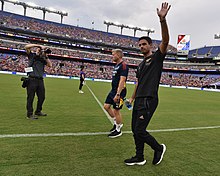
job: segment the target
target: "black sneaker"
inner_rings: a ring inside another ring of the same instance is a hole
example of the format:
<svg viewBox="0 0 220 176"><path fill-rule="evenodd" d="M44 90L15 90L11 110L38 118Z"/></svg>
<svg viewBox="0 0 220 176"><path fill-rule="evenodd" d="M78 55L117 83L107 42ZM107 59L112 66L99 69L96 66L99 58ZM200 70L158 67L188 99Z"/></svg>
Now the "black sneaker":
<svg viewBox="0 0 220 176"><path fill-rule="evenodd" d="M37 120L38 118L33 115L29 115L28 117L27 115L27 119L33 120Z"/></svg>
<svg viewBox="0 0 220 176"><path fill-rule="evenodd" d="M134 157L133 157L129 159L124 160L124 163L129 166L138 165L144 165L146 163L146 159L145 161L143 157L139 158L136 156Z"/></svg>
<svg viewBox="0 0 220 176"><path fill-rule="evenodd" d="M162 161L164 153L165 153L166 149L166 148L165 144L161 144L162 148L163 147L162 151L155 151L154 154L153 162L151 162L155 165L161 164L159 163Z"/></svg>
<svg viewBox="0 0 220 176"><path fill-rule="evenodd" d="M116 124L114 124L111 130L110 131L110 132L114 132L116 129ZM120 124L120 130L123 126L123 124Z"/></svg>
<svg viewBox="0 0 220 176"><path fill-rule="evenodd" d="M35 112L35 115L38 116L47 116L47 114L42 112Z"/></svg>
<svg viewBox="0 0 220 176"><path fill-rule="evenodd" d="M115 123L110 131L111 132L115 131L116 129L116 125Z"/></svg>
<svg viewBox="0 0 220 176"><path fill-rule="evenodd" d="M122 132L120 130L119 132L116 130L114 131L107 136L110 138L114 138L118 137L122 135Z"/></svg>

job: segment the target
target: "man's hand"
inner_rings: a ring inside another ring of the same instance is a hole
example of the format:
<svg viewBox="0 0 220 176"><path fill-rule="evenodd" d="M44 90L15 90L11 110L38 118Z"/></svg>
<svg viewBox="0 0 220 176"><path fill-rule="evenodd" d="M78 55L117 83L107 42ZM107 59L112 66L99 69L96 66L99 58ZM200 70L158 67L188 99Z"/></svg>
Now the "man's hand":
<svg viewBox="0 0 220 176"><path fill-rule="evenodd" d="M120 99L120 95L118 94L117 93L113 99L115 103L119 103Z"/></svg>
<svg viewBox="0 0 220 176"><path fill-rule="evenodd" d="M132 104L134 100L133 98L129 98L128 100L130 101L128 102Z"/></svg>
<svg viewBox="0 0 220 176"><path fill-rule="evenodd" d="M169 4L165 2L164 4L163 2L160 11L157 7L157 13L160 18L160 20L164 20L171 6L170 4L169 6Z"/></svg>

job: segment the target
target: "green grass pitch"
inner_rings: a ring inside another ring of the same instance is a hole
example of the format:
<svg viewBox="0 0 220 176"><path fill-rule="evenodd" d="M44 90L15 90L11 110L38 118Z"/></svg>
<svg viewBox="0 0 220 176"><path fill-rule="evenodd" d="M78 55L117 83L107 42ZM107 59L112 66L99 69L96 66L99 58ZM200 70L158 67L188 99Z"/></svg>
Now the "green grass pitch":
<svg viewBox="0 0 220 176"><path fill-rule="evenodd" d="M220 174L220 156L219 152L220 148L220 128L214 129L203 129L197 130L168 132L164 131L151 133L160 142L166 144L167 148L163 162L157 166L152 165L153 151L145 144L145 157L147 161L146 165L142 166L125 166L123 161L135 154L133 139L131 133L127 133L116 139L109 139L106 134L97 135L71 136L27 137L0 138L0 176L7 176L104 176L111 176L115 175L120 176L141 176L145 175L154 176L216 176ZM43 112L47 113L48 117L42 117L35 121L27 120L25 107L26 105L26 90L21 87L20 76L0 74L0 136L7 134L31 134L76 133L84 132L89 133L108 132L112 125L95 99L86 86L83 87L84 94L78 94L79 80L45 78L46 98L43 108ZM197 127L220 126L220 93L194 90L166 88L160 87L159 94L160 99L158 108L148 127L149 130L170 129ZM104 103L106 96L110 89L110 83L87 81L87 84L101 103ZM122 111L124 125L122 131L131 131L131 112L124 107ZM128 89L128 97L132 94L134 85L127 85ZM34 104L36 108L36 97Z"/></svg>

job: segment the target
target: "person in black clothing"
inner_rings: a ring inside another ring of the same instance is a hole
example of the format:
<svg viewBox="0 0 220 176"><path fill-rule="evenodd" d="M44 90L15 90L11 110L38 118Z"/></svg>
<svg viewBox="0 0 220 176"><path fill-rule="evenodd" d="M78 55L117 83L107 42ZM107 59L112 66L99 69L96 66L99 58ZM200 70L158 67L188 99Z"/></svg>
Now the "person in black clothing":
<svg viewBox="0 0 220 176"><path fill-rule="evenodd" d="M154 157L152 163L157 166L162 160L164 154L166 150L166 146L163 144L159 144L155 138L146 131L146 129L157 107L158 103L158 89L162 71L164 61L169 41L169 35L167 23L165 18L171 6L167 3L162 3L161 10L157 9L157 13L159 17L161 26L162 34L162 41L159 46L158 50L154 54L152 51L152 41L150 37L141 37L138 43L140 50L144 56L143 60L138 67L136 76L138 80L133 94L129 100L131 104L135 98L135 100L132 115L132 130L135 144L136 148L136 155L133 157L124 161L126 165L143 165L147 162L144 158L144 143L148 144L154 151Z"/></svg>
<svg viewBox="0 0 220 176"><path fill-rule="evenodd" d="M80 72L80 82L79 89L79 93L84 93L82 90L82 88L85 82L85 72L82 70L84 70L84 66L82 66Z"/></svg>
<svg viewBox="0 0 220 176"><path fill-rule="evenodd" d="M112 51L112 56L113 62L117 63L116 64L112 73L112 88L105 100L104 108L113 119L114 123L113 127L110 131L111 133L107 136L110 138L114 138L118 137L122 135L121 129L123 125L122 122L122 116L120 112L120 110L123 106L123 102L126 95L127 90L126 89L126 83L129 69L127 65L123 60L123 53L121 49L115 49L113 50ZM113 109L112 111L111 105L113 105Z"/></svg>
<svg viewBox="0 0 220 176"><path fill-rule="evenodd" d="M27 103L26 107L27 111L27 118L34 120L39 118L36 116L45 116L48 114L43 113L42 110L42 106L45 99L45 90L43 77L44 73L44 69L45 65L51 67L52 65L51 61L49 60L48 55L51 51L50 49L40 45L34 44L29 44L24 47L28 56L29 62L28 68L26 70L28 75L27 96ZM35 92L38 98L37 105L34 115L33 112L33 103L35 95ZM31 48L36 48L36 53L31 53Z"/></svg>

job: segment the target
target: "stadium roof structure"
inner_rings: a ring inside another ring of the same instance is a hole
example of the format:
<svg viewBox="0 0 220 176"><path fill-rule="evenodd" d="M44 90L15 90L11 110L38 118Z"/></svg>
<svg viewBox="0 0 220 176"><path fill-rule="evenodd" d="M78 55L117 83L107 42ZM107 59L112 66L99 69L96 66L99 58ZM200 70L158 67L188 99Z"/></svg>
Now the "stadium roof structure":
<svg viewBox="0 0 220 176"><path fill-rule="evenodd" d="M15 5L19 5L23 6L24 10L24 16L26 16L26 9L29 8L40 10L42 10L43 14L43 20L45 20L46 12L50 13L54 13L60 15L61 15L61 23L63 22L63 18L64 16L68 16L68 13L64 11L59 11L53 8L48 8L37 5L35 3L29 2L27 3L16 0L0 0L2 3L1 11L2 10L3 12L4 8L4 2L6 2L11 3Z"/></svg>
<svg viewBox="0 0 220 176"><path fill-rule="evenodd" d="M137 27L130 25L121 24L117 22L110 22L106 20L105 19L104 24L108 25L107 26L107 33L109 30L109 26L113 25L112 26L120 27L121 31L121 36L122 34L123 28L126 28L134 30L134 38L136 34L136 31L143 31L147 32L148 37L150 33L154 33L156 31L153 29L147 28L143 28Z"/></svg>

